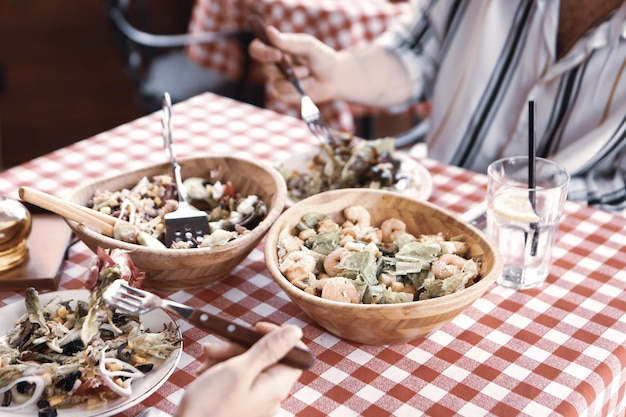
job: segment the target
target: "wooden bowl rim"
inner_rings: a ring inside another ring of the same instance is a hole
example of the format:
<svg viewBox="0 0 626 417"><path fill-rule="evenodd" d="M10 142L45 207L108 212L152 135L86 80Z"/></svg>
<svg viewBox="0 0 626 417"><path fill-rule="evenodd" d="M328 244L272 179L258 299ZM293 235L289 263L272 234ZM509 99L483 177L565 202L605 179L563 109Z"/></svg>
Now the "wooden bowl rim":
<svg viewBox="0 0 626 417"><path fill-rule="evenodd" d="M419 200L386 190L366 189L343 189L328 191L312 196L298 202L286 210L274 223L267 234L264 250L266 261L266 266L275 282L282 288L293 301L294 297L308 303L331 309L343 309L366 310L374 313L387 310L410 309L430 309L451 304L456 308L460 305L454 302L461 298L466 298L474 301L484 294L495 282L503 268L503 259L499 250L493 242L480 230L468 223L458 220L448 211L427 201ZM403 303L387 304L353 304L329 300L307 293L293 285L278 269L276 244L278 237L288 224L284 219L299 207L314 203L320 199L326 200L329 195L340 197L347 193L361 193L365 199L367 194L382 196L387 195L393 198L408 200L450 217L455 222L470 229L478 235L494 255L493 266L490 272L477 283L460 291L440 297Z"/></svg>
<svg viewBox="0 0 626 417"><path fill-rule="evenodd" d="M166 255L170 257L188 257L192 255L205 255L213 253L229 252L233 249L251 244L258 240L260 235L264 235L283 211L287 200L287 188L284 179L276 169L270 164L244 157L207 155L177 159L181 165L188 162L209 160L214 159L233 160L250 164L268 173L276 185L276 193L271 197L275 203L270 208L264 219L253 229L248 233L224 245L206 248L194 248L173 250L166 248L152 248L115 239L104 235L72 220L65 219L69 226L92 239L101 240L109 246L133 252L139 252L143 254ZM96 183L108 182L128 175L160 169L168 170L172 163L164 162L149 165L132 171L105 176L81 184L66 195L65 199L70 199L83 189L91 186Z"/></svg>

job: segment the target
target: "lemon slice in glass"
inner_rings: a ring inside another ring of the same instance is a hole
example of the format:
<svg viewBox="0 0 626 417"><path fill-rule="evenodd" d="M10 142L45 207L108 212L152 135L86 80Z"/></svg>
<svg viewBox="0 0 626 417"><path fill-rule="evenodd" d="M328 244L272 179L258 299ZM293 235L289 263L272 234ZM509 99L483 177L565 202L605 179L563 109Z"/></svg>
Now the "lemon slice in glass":
<svg viewBox="0 0 626 417"><path fill-rule="evenodd" d="M534 211L529 200L529 194L527 190L509 189L504 189L497 191L492 204L492 208L497 215L514 221L531 222L538 222L540 219Z"/></svg>

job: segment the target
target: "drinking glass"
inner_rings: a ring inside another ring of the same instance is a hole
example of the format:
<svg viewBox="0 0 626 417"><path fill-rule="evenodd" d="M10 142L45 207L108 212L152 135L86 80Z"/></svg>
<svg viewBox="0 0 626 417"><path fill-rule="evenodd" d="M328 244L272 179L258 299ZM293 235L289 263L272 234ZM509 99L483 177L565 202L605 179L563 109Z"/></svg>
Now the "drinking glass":
<svg viewBox="0 0 626 417"><path fill-rule="evenodd" d="M566 198L570 175L564 169L554 162L543 158L535 158L535 188L529 188L529 158L524 156L500 159L494 162L488 167L488 190L487 233L500 249L504 260L504 269L498 280L499 284L516 289L527 289L542 285L548 275L556 236Z"/></svg>

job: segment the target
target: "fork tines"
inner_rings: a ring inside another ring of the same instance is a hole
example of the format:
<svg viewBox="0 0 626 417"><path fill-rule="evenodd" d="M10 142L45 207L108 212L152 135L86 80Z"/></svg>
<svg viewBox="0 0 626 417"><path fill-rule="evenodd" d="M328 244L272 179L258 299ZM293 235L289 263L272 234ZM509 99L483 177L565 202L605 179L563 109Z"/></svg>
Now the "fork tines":
<svg viewBox="0 0 626 417"><path fill-rule="evenodd" d="M111 300L115 308L127 314L142 314L142 308L138 305L133 302L129 301L130 297L126 295L122 296L116 295L111 298Z"/></svg>
<svg viewBox="0 0 626 417"><path fill-rule="evenodd" d="M316 136L320 137L324 137L329 144L333 144L335 141L335 139L331 129L327 125L314 122L306 122L309 128Z"/></svg>
<svg viewBox="0 0 626 417"><path fill-rule="evenodd" d="M128 314L143 314L146 310L143 305L143 296L145 295L145 291L132 287L122 280L118 280L119 282L111 284L112 285L111 290L116 292L104 297L108 302L118 309Z"/></svg>
<svg viewBox="0 0 626 417"><path fill-rule="evenodd" d="M331 129L324 121L319 109L308 95L303 95L301 102L301 116L307 125L310 131L322 141L330 143L334 143L335 139Z"/></svg>

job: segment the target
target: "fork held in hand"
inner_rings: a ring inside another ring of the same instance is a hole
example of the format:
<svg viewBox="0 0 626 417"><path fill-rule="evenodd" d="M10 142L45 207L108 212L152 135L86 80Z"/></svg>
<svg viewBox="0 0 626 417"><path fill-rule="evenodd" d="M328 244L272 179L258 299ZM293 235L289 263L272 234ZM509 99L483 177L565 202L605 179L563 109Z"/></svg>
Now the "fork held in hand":
<svg viewBox="0 0 626 417"><path fill-rule="evenodd" d="M321 142L334 143L335 139L332 131L329 126L325 123L319 109L312 100L305 92L293 69L283 55L282 59L276 64L281 72L296 89L302 97L301 102L301 116L307 125L309 129ZM261 17L252 13L248 19L251 28L253 32L261 41L267 45L273 46L266 33L266 26Z"/></svg>
<svg viewBox="0 0 626 417"><path fill-rule="evenodd" d="M217 316L173 301L162 299L156 295L141 289L132 287L122 280L115 280L106 290L103 297L106 303L122 311L132 314L144 314L158 307L175 314L200 328L207 330L245 346L250 347L265 335L251 328L245 327ZM308 350L299 347L295 347L282 358L279 362L301 369L307 369L313 364L313 357Z"/></svg>

